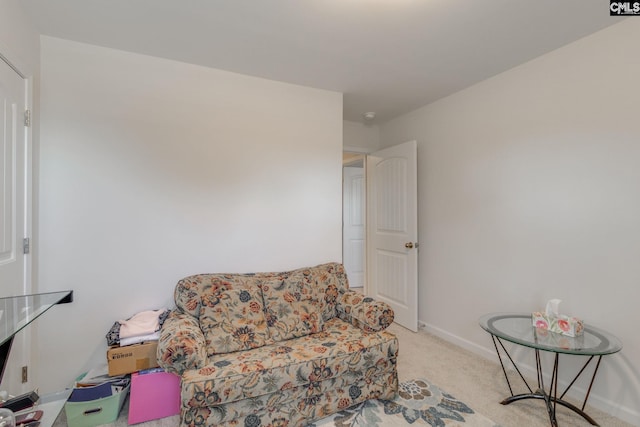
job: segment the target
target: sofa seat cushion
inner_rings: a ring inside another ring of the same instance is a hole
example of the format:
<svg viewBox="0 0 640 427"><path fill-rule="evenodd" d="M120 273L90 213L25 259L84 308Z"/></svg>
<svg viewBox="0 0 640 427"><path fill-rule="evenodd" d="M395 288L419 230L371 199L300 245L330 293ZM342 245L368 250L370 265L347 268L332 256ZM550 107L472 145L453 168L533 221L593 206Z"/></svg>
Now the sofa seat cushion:
<svg viewBox="0 0 640 427"><path fill-rule="evenodd" d="M396 337L388 332L367 333L338 318L334 318L326 322L324 331L250 350L235 353L219 354L209 357L207 365L200 369L185 372L182 378L182 391L183 407L210 407L249 398L254 398L308 384L306 391L312 397L315 393L315 387L322 381L341 376L352 377L373 377L395 369L398 346Z"/></svg>

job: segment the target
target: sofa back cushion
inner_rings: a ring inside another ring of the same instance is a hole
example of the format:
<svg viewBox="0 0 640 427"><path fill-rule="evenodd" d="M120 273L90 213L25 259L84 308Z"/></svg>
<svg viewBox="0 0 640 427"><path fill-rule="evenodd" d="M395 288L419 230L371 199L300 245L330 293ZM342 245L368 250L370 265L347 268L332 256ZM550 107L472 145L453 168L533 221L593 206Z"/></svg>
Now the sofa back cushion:
<svg viewBox="0 0 640 427"><path fill-rule="evenodd" d="M277 272L242 274L198 274L179 280L174 293L175 302L178 309L197 318L206 340L209 355L254 348L274 342L305 335L322 330L325 321L337 316L336 307L338 296L349 287L343 265L337 263L329 263L285 272Z"/></svg>
<svg viewBox="0 0 640 427"><path fill-rule="evenodd" d="M176 295L176 305L182 304L182 308L199 319L199 324L205 338L208 355L226 353L260 347L271 342L265 318L263 301L261 289L256 285L256 279L254 275L231 274L204 274L182 279L178 286L192 290L184 292L192 298L180 298Z"/></svg>
<svg viewBox="0 0 640 427"><path fill-rule="evenodd" d="M332 263L276 274L259 282L263 293L266 317L272 339L276 342L307 335L323 330L324 322L336 316L336 303L339 290L348 287L346 276L342 264Z"/></svg>
<svg viewBox="0 0 640 427"><path fill-rule="evenodd" d="M245 287L238 286L221 291L212 293L203 297L200 318L200 326L205 337L208 356L260 347L272 343L266 321L261 291L257 286L249 286Z"/></svg>
<svg viewBox="0 0 640 427"><path fill-rule="evenodd" d="M277 277L265 281L261 284L265 305L267 324L275 342L302 336L321 331L324 324L321 309L322 302L303 276L296 274L292 276Z"/></svg>

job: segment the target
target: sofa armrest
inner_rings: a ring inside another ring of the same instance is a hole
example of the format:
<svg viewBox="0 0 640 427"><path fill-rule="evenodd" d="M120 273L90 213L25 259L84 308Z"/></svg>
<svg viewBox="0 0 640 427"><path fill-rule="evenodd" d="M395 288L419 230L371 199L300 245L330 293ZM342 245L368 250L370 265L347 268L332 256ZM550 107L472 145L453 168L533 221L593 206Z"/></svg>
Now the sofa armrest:
<svg viewBox="0 0 640 427"><path fill-rule="evenodd" d="M207 357L206 344L204 336L197 319L189 314L178 311L172 311L163 324L160 334L157 351L157 360L159 365L167 371L181 375L187 370L201 368L206 365Z"/></svg>
<svg viewBox="0 0 640 427"><path fill-rule="evenodd" d="M377 332L385 329L394 321L394 310L386 303L381 301L377 301L372 298L364 296L356 292L348 290L339 296L337 307L337 313L339 318L352 324L367 332Z"/></svg>

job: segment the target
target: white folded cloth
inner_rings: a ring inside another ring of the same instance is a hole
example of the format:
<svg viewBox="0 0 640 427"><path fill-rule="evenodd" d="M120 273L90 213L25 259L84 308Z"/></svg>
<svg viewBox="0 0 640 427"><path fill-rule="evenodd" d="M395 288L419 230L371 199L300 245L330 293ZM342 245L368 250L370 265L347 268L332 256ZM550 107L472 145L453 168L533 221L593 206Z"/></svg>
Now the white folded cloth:
<svg viewBox="0 0 640 427"><path fill-rule="evenodd" d="M166 309L160 309L158 310L152 310L140 312L136 314L128 320L119 320L120 325L120 334L119 332L120 339L139 336L153 333L160 329L159 317Z"/></svg>
<svg viewBox="0 0 640 427"><path fill-rule="evenodd" d="M155 333L131 337L120 339L120 346L125 346L150 341L158 341L160 337L160 331L156 331Z"/></svg>

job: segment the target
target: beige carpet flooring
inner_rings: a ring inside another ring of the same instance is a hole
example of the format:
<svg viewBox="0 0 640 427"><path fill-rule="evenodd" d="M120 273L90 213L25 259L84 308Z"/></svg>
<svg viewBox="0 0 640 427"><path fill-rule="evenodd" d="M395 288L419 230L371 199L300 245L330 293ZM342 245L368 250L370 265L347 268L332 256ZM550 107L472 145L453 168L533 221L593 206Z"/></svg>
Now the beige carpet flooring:
<svg viewBox="0 0 640 427"><path fill-rule="evenodd" d="M499 402L510 394L502 370L497 361L490 361L428 333L422 332L414 333L393 323L390 330L398 336L400 345L398 368L400 381L418 377L425 377L444 390L503 427L548 427L550 423L543 401L535 400L522 401L503 406ZM632 427L632 425L587 405L586 412L604 427ZM568 409L558 406L557 413L559 427L591 426L588 422ZM522 380L515 374L512 385ZM516 393L526 392L514 387Z"/></svg>
<svg viewBox="0 0 640 427"><path fill-rule="evenodd" d="M423 377L428 379L444 390L503 427L549 427L549 421L543 401L522 401L503 406L499 402L508 395L508 390L500 365L496 362L492 362L430 334L423 332L414 333L393 323L389 330L398 336L400 345L398 367L400 381ZM631 425L587 405L587 411L602 427L632 427ZM590 424L577 415L563 407L558 407L558 425L562 427L589 426ZM179 423L179 417L175 416L159 420L137 424L142 427L176 427ZM109 426L118 427L127 427L127 401L117 421ZM54 426L65 426L64 414L62 414Z"/></svg>

